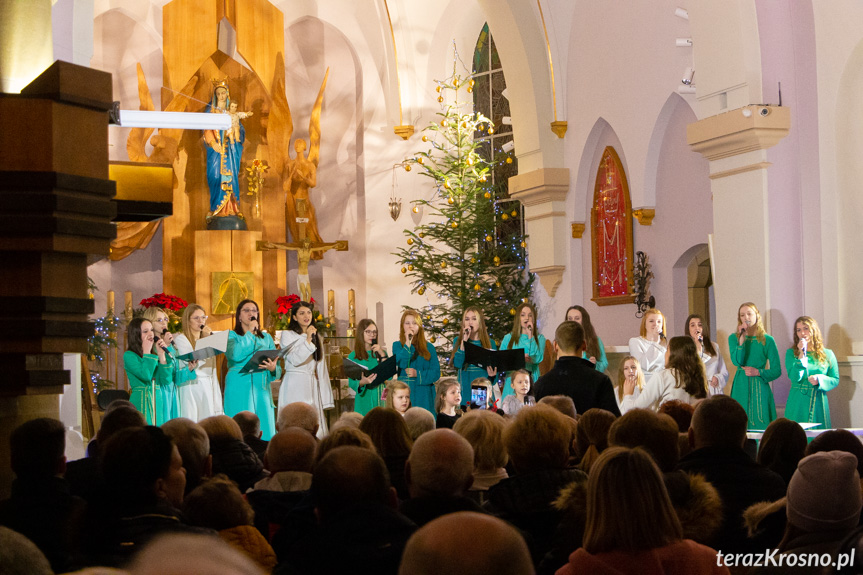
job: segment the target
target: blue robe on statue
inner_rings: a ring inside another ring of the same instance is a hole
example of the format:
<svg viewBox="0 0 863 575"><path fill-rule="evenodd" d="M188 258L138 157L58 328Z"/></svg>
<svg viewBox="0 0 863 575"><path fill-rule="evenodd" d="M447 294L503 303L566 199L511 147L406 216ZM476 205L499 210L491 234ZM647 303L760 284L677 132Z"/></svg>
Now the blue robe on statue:
<svg viewBox="0 0 863 575"><path fill-rule="evenodd" d="M239 141L233 143L228 137L228 130L207 130L205 134L208 143L213 140L219 143L222 153L218 153L211 145L206 146L206 172L210 196L210 215L217 215L223 209L233 193L234 202L238 202L239 194L239 179L245 134L245 130L242 124L239 125L240 135ZM210 113L218 113L211 103L205 110Z"/></svg>

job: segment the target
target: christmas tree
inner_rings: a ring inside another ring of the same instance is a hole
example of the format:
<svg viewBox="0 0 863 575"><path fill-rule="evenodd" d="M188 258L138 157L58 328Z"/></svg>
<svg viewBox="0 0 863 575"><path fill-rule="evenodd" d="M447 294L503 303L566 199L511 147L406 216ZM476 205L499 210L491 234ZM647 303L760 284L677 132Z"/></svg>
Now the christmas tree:
<svg viewBox="0 0 863 575"><path fill-rule="evenodd" d="M423 129L422 141L431 147L404 161L404 169L410 171L414 166L435 183L431 199L412 200L414 213L423 213L423 223L412 230L405 230L406 246L397 251L402 273L411 280L412 292L427 296L429 303L420 309L429 340L436 343L440 357L446 358L461 330L461 320L465 309L474 305L483 310L490 336L498 341L511 330L515 307L530 296L534 276L527 272L525 240L520 227L510 225L520 214L517 201L500 201L506 188L490 183L491 171L497 163L512 163L512 158L500 149L490 161L483 158L475 137L495 131L492 122L482 114L462 111L469 106L459 98L461 91L472 92L475 80L454 75L438 83L439 121Z"/></svg>

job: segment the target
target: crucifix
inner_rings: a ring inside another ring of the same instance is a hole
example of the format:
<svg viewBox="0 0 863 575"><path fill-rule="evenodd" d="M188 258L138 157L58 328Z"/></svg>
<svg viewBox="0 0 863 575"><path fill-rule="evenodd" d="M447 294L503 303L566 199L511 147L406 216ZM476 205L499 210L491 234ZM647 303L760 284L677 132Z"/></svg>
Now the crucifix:
<svg viewBox="0 0 863 575"><path fill-rule="evenodd" d="M297 252L298 260L298 274L297 279L299 294L302 300L307 302L311 300L311 288L308 270L308 266L313 254L318 253L322 254L331 249L338 251L345 251L349 249L348 241L339 241L327 243L313 242L307 235L306 226L309 222L307 215L306 199L296 199L296 221L298 225L298 241L291 243L277 243L262 241L256 242L256 250L261 251L266 251L274 249L279 249Z"/></svg>

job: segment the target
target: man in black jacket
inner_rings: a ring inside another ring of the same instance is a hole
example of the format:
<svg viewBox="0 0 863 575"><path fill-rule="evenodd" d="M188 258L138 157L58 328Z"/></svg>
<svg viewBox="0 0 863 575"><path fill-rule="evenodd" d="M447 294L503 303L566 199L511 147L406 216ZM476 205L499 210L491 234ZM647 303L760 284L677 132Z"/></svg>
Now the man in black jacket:
<svg viewBox="0 0 863 575"><path fill-rule="evenodd" d="M584 330L579 323L572 321L565 321L556 328L554 345L557 357L554 367L547 373L538 379L535 385L535 397L537 401L547 396L564 395L572 398L578 414L582 414L592 408L600 408L619 416L620 412L615 399L612 383L608 376L596 370L594 364L580 356L585 349Z"/></svg>

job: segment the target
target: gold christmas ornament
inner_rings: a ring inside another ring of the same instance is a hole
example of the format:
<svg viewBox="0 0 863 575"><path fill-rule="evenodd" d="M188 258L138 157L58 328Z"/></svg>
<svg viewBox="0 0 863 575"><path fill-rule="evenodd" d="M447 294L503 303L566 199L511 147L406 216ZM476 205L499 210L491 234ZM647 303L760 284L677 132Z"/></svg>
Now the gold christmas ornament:
<svg viewBox="0 0 863 575"><path fill-rule="evenodd" d="M411 245L415 242L414 241L412 238L408 238L407 240L407 244L410 245Z"/></svg>
<svg viewBox="0 0 863 575"><path fill-rule="evenodd" d="M499 264L500 262L501 261L499 256L495 256L493 259L493 260L495 264Z"/></svg>
<svg viewBox="0 0 863 575"><path fill-rule="evenodd" d="M414 267L412 264L407 266L409 271L413 271Z"/></svg>
<svg viewBox="0 0 863 575"><path fill-rule="evenodd" d="M463 121L461 125L462 128L467 128L467 122L465 121Z"/></svg>
<svg viewBox="0 0 863 575"><path fill-rule="evenodd" d="M512 308L508 311L510 311L510 315L515 316L516 312L517 311L513 308Z"/></svg>
<svg viewBox="0 0 863 575"><path fill-rule="evenodd" d="M456 229L458 225L457 222L452 222L451 225L452 228L455 229Z"/></svg>
<svg viewBox="0 0 863 575"><path fill-rule="evenodd" d="M327 330L328 329L332 326L328 323L326 325Z"/></svg>
<svg viewBox="0 0 863 575"><path fill-rule="evenodd" d="M441 86L439 85L437 86L436 87L436 92L440 93L441 91Z"/></svg>
<svg viewBox="0 0 863 575"><path fill-rule="evenodd" d="M473 264L477 263L476 262L476 258L472 257L470 259L470 263Z"/></svg>
<svg viewBox="0 0 863 575"><path fill-rule="evenodd" d="M470 85L467 89L468 94L469 93L472 93L473 89L472 85L471 87Z"/></svg>
<svg viewBox="0 0 863 575"><path fill-rule="evenodd" d="M522 248L526 248L526 242L524 241L523 240L520 244Z"/></svg>
<svg viewBox="0 0 863 575"><path fill-rule="evenodd" d="M469 156L471 157L468 157L467 162L469 166L473 166L474 164L474 160L473 156Z"/></svg>
<svg viewBox="0 0 863 575"><path fill-rule="evenodd" d="M475 84L475 80L473 79L472 78L469 82L469 87L473 87Z"/></svg>
<svg viewBox="0 0 863 575"><path fill-rule="evenodd" d="M418 290L418 294L421 295L423 295L425 292L425 287L420 287Z"/></svg>
<svg viewBox="0 0 863 575"><path fill-rule="evenodd" d="M507 221L509 218L508 214L504 214L506 213L502 214L501 218L503 221Z"/></svg>
<svg viewBox="0 0 863 575"><path fill-rule="evenodd" d="M417 235L421 238L424 238L425 236L424 232L421 232Z"/></svg>
<svg viewBox="0 0 863 575"><path fill-rule="evenodd" d="M414 205L412 209L413 213L419 213L420 209L418 205Z"/></svg>
<svg viewBox="0 0 863 575"><path fill-rule="evenodd" d="M446 127L446 119L442 119L444 120L441 120L440 125L442 127Z"/></svg>
<svg viewBox="0 0 863 575"><path fill-rule="evenodd" d="M411 166L409 164L405 164L404 167L404 168L406 172L410 172L411 170Z"/></svg>
<svg viewBox="0 0 863 575"><path fill-rule="evenodd" d="M445 189L451 189L451 188L450 184L448 180L444 180L444 185Z"/></svg>
<svg viewBox="0 0 863 575"><path fill-rule="evenodd" d="M455 88L458 88L459 86L459 79L460 78L456 77L453 84Z"/></svg>
<svg viewBox="0 0 863 575"><path fill-rule="evenodd" d="M430 321L431 319L431 315L426 315L425 317L426 321Z"/></svg>
<svg viewBox="0 0 863 575"><path fill-rule="evenodd" d="M421 139L423 142L427 142L428 140L428 139L427 135L423 135Z"/></svg>
<svg viewBox="0 0 863 575"><path fill-rule="evenodd" d="M401 269L401 273L405 274L407 272L407 268L406 267L402 267Z"/></svg>
<svg viewBox="0 0 863 575"><path fill-rule="evenodd" d="M433 343L437 342L436 341L436 336L432 335L430 338L430 342Z"/></svg>
<svg viewBox="0 0 863 575"><path fill-rule="evenodd" d="M495 284L495 286L499 288L500 286L501 288L501 283L498 281L496 281Z"/></svg>
<svg viewBox="0 0 863 575"><path fill-rule="evenodd" d="M453 205L455 203L454 198L450 196L447 201L449 205Z"/></svg>
<svg viewBox="0 0 863 575"><path fill-rule="evenodd" d="M444 326L445 325L448 325L449 321L447 318L444 318L442 322Z"/></svg>
<svg viewBox="0 0 863 575"><path fill-rule="evenodd" d="M422 165L423 163L424 165L424 158L421 156L417 158L417 162Z"/></svg>
<svg viewBox="0 0 863 575"><path fill-rule="evenodd" d="M475 284L473 288L475 291L479 291L481 290L481 286L477 283L478 284Z"/></svg>
<svg viewBox="0 0 863 575"><path fill-rule="evenodd" d="M528 299L526 298L522 298L522 303L528 303Z"/></svg>
<svg viewBox="0 0 863 575"><path fill-rule="evenodd" d="M512 218L513 217L516 217L518 214L517 210L513 210L511 213Z"/></svg>
<svg viewBox="0 0 863 575"><path fill-rule="evenodd" d="M512 164L513 161L511 157L507 157L505 161L506 161L507 164Z"/></svg>
<svg viewBox="0 0 863 575"><path fill-rule="evenodd" d="M481 183L482 182L486 182L487 181L487 177L486 175L482 175L480 178ZM485 193L486 197L489 198L490 196L491 195L487 192Z"/></svg>
<svg viewBox="0 0 863 575"><path fill-rule="evenodd" d="M489 192L485 192L484 195L485 199L491 199L491 193ZM481 179L481 181L485 181L485 177L484 175Z"/></svg>
<svg viewBox="0 0 863 575"><path fill-rule="evenodd" d="M494 128L490 126L488 129L488 134L490 135L494 134Z"/></svg>
<svg viewBox="0 0 863 575"><path fill-rule="evenodd" d="M461 298L463 296L463 292L462 291L458 291L457 293L457 297Z"/></svg>
<svg viewBox="0 0 863 575"><path fill-rule="evenodd" d="M437 99L438 102L441 103L445 100L444 99L443 96L439 96Z"/></svg>
<svg viewBox="0 0 863 575"><path fill-rule="evenodd" d="M489 242L493 239L491 235L486 235L485 237L485 241Z"/></svg>
<svg viewBox="0 0 863 575"><path fill-rule="evenodd" d="M440 264L440 266L443 270L444 269L447 267L447 263L444 261L443 260Z"/></svg>

